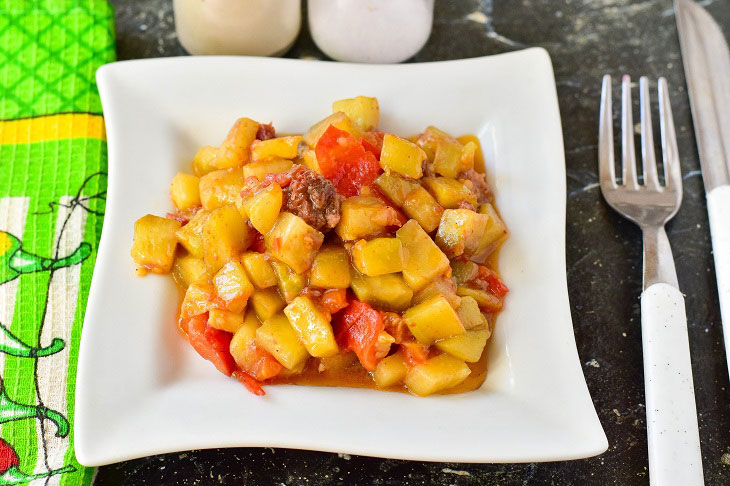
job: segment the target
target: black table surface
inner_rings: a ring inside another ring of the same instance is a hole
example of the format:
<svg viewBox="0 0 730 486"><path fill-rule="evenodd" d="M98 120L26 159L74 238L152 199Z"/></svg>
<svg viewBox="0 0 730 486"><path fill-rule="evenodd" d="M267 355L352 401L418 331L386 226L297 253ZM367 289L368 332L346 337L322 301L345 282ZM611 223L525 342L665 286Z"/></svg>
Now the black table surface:
<svg viewBox="0 0 730 486"><path fill-rule="evenodd" d="M251 448L192 451L144 458L103 467L98 470L97 485L314 484L500 484L619 485L648 484L648 474L640 318L642 247L640 230L606 206L597 187L597 126L601 78L604 73L668 78L684 178L683 206L667 229L674 252L680 287L685 294L705 479L708 485L730 484L730 394L705 200L671 0L436 0L433 35L412 61L432 61L476 57L538 46L548 49L554 65L563 126L567 169L567 267L569 292L577 347L590 392L609 442L609 449L598 457L570 462L488 465L414 462L285 449ZM112 0L116 8L117 50L119 60L187 54L176 39L171 0ZM305 21L300 36L286 57L327 59L311 40ZM730 1L702 0L703 4L730 35Z"/></svg>

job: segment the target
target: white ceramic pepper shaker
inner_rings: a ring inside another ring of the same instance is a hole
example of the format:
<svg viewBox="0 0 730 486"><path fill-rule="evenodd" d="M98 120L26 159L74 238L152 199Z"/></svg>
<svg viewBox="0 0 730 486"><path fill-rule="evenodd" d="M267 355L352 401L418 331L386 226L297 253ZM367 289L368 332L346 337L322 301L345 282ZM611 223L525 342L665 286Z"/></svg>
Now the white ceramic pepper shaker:
<svg viewBox="0 0 730 486"><path fill-rule="evenodd" d="M195 55L230 55L279 56L286 52L295 41L301 26L301 0L174 0L173 5L178 38L187 51Z"/></svg>
<svg viewBox="0 0 730 486"><path fill-rule="evenodd" d="M416 54L425 44L432 29L434 0L308 0L309 26L313 40L321 50L331 58L341 61L367 63L396 63L404 61Z"/></svg>

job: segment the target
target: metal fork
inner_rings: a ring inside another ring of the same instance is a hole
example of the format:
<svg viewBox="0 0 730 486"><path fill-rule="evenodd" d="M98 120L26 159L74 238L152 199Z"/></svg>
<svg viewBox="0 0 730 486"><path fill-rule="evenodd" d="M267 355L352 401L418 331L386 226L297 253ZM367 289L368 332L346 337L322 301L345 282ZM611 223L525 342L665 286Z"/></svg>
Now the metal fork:
<svg viewBox="0 0 730 486"><path fill-rule="evenodd" d="M608 204L623 216L637 224L643 231L643 292L641 298L641 318L645 384L650 484L655 485L690 485L703 484L703 473L687 329L684 299L679 289L673 257L664 226L678 211L682 197L682 177L666 79L662 78L658 81L661 139L665 184L660 184L657 169L652 128L649 83L645 76L640 79L641 150L643 162L643 184L639 183L636 164L630 78L622 76L622 184L617 184L615 173L611 89L611 76L605 75L603 81L599 130L599 170L601 191Z"/></svg>

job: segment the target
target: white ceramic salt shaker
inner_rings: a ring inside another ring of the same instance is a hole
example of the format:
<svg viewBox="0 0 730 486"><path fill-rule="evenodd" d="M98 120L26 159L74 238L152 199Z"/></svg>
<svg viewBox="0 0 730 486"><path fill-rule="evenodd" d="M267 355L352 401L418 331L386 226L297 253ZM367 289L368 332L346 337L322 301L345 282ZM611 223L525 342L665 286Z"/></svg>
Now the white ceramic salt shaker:
<svg viewBox="0 0 730 486"><path fill-rule="evenodd" d="M331 58L341 61L367 63L396 63L404 61L416 54L425 44L431 32L433 17L434 0L308 0L309 27L313 39L319 48Z"/></svg>
<svg viewBox="0 0 730 486"><path fill-rule="evenodd" d="M195 55L232 55L277 56L286 52L295 41L301 26L301 0L174 0L173 5L178 38L187 51Z"/></svg>

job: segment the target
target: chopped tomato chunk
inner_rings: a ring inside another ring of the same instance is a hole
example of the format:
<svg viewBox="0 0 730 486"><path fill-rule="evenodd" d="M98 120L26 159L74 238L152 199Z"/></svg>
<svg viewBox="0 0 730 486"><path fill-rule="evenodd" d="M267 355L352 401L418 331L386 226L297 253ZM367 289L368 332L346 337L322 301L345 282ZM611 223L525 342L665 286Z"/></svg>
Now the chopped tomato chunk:
<svg viewBox="0 0 730 486"><path fill-rule="evenodd" d="M332 182L339 193L346 197L358 195L362 187L371 184L382 171L378 161L373 153L366 150L360 140L348 133L330 125L316 144L315 151L318 163L323 175Z"/></svg>
<svg viewBox="0 0 730 486"><path fill-rule="evenodd" d="M330 289L325 291L320 300L321 305L331 314L333 314L347 307L349 304L347 300L347 294L346 289Z"/></svg>
<svg viewBox="0 0 730 486"><path fill-rule="evenodd" d="M195 350L204 358L214 364L217 369L228 376L231 376L236 367L235 362L229 350L230 342L232 337L231 333L219 330L208 326L207 321L207 313L187 319L187 333L189 341Z"/></svg>
<svg viewBox="0 0 730 486"><path fill-rule="evenodd" d="M266 394L261 385L258 381L251 376L245 372L240 370L233 371L232 377L234 378L244 385L247 389L249 391L255 395L260 396L265 396Z"/></svg>
<svg viewBox="0 0 730 486"><path fill-rule="evenodd" d="M429 347L417 342L404 342L406 343L401 343L399 351L408 365L412 367L427 361L429 357Z"/></svg>
<svg viewBox="0 0 730 486"><path fill-rule="evenodd" d="M503 297L509 290L508 288L501 279L498 273L484 266L479 266L477 275L473 281L478 287L489 292L497 297Z"/></svg>
<svg viewBox="0 0 730 486"><path fill-rule="evenodd" d="M374 371L378 361L383 357L378 345L378 336L385 329L381 313L366 303L354 299L349 306L337 316L334 322L334 328L336 340L342 349L355 352L364 368L369 371Z"/></svg>
<svg viewBox="0 0 730 486"><path fill-rule="evenodd" d="M263 381L275 377L282 371L283 367L269 352L257 346L253 342L249 345L245 366L242 365L243 371L249 374L255 379L259 381Z"/></svg>

